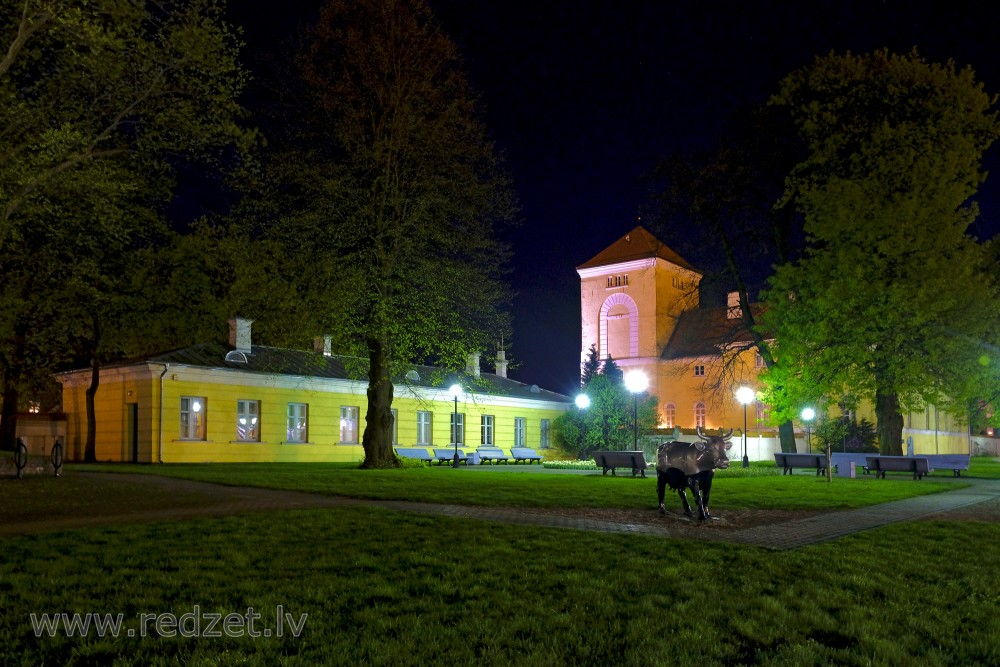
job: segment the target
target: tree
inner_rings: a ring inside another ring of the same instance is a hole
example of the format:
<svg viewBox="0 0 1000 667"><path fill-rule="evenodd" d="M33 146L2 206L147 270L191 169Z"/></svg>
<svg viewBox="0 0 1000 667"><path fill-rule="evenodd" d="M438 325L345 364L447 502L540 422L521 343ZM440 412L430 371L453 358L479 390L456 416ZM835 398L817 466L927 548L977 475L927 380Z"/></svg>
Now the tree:
<svg viewBox="0 0 1000 667"><path fill-rule="evenodd" d="M724 339L717 342L722 363L711 366L702 388L731 400L733 388L746 382L745 352L754 351L768 369L778 364L770 345L770 333L759 328L759 313L751 298L775 266L786 264L797 253L801 230L792 205L775 206L787 169L791 167L801 149L790 132L788 115L773 108L753 108L736 115L727 134L713 151L674 155L662 160L648 177L653 189L653 212L659 233L688 243L692 252L698 252L699 264L707 273L697 288L710 300L712 291L722 286L739 294L739 318ZM778 423L780 445L783 452L794 452L796 446L792 420L787 418ZM712 248L712 255L704 254L703 248Z"/></svg>
<svg viewBox="0 0 1000 667"><path fill-rule="evenodd" d="M588 351L588 356L582 367L581 382L581 386L585 386L600 372L601 364L596 344L592 344Z"/></svg>
<svg viewBox="0 0 1000 667"><path fill-rule="evenodd" d="M856 395L873 403L882 453L902 454L903 410L931 402L962 415L972 398L995 387L998 379L983 359L993 357L1000 324L1000 299L985 262L984 247L966 232L978 209L970 199L985 176L980 167L983 154L1000 133L992 95L986 94L971 69L925 62L915 51L903 57L882 51L862 56L830 54L785 78L771 103L789 108L809 154L788 176L785 197L803 211L809 247L798 263L778 267L768 286L765 327L776 333L781 368L767 370L767 377L780 388L775 399L784 415L793 414L797 406L824 396Z"/></svg>
<svg viewBox="0 0 1000 667"><path fill-rule="evenodd" d="M282 99L290 106L286 129L275 135L268 168L282 177L277 186L285 210L267 212L267 237L283 241L301 290L313 308L311 325L333 335L338 351L367 358L368 404L364 434L365 468L397 465L391 444L393 377L408 363L428 360L455 370L464 368L467 353L491 349L510 332L508 317L500 310L511 296L502 275L510 251L495 236L497 226L513 220L514 201L497 156L478 117L477 101L468 88L454 44L443 34L424 0L333 0L324 6L295 63L297 76Z"/></svg>
<svg viewBox="0 0 1000 667"><path fill-rule="evenodd" d="M633 408L637 408L638 424L639 431L648 431L656 426L658 418L657 397L647 393L633 406L634 397L624 387L617 365L609 358L601 372L593 377L582 389L591 401L587 409L575 409L565 413L555 420L553 427L557 440L565 450L583 455L596 449L614 450L632 450L636 424L633 418Z"/></svg>
<svg viewBox="0 0 1000 667"><path fill-rule="evenodd" d="M235 123L242 113L236 99L245 78L236 61L236 40L222 22L222 10L217 0L169 0L152 4L103 0L85 3L28 0L0 3L0 38L7 47L0 63L0 128L0 272L11 278L0 294L5 317L0 320L0 363L3 367L4 397L1 442L14 436L18 395L71 355L71 340L106 338L118 326L115 317L101 309L115 301L121 285L117 255L133 250L170 196L173 168L190 155L208 157L215 147L246 143L247 135Z"/></svg>

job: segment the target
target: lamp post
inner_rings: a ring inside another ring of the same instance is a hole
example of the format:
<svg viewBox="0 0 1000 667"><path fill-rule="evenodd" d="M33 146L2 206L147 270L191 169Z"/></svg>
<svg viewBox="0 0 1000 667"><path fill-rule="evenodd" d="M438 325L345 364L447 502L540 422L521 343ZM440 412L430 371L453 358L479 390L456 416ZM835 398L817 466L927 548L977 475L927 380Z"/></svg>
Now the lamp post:
<svg viewBox="0 0 1000 667"><path fill-rule="evenodd" d="M638 450L637 443L638 432L637 409L637 398L638 394L646 390L648 386L648 377L640 370L633 370L626 374L624 378L624 382L627 390L633 394L633 412L634 434L634 450Z"/></svg>
<svg viewBox="0 0 1000 667"><path fill-rule="evenodd" d="M801 413L801 417L805 424L806 428L806 438L807 452L811 453L810 421L815 418L815 411L810 407L805 407Z"/></svg>
<svg viewBox="0 0 1000 667"><path fill-rule="evenodd" d="M453 461L453 467L458 469L460 460L458 453L458 401L463 393L462 387L456 383L449 388L449 394L454 398L454 415L452 429L452 433L455 451Z"/></svg>
<svg viewBox="0 0 1000 667"><path fill-rule="evenodd" d="M744 424L742 440L743 440L743 453L742 467L749 468L749 461L747 453L747 408L748 404L755 399L755 393L753 389L745 386L740 386L736 392L736 397L739 403L743 404L744 412Z"/></svg>
<svg viewBox="0 0 1000 667"><path fill-rule="evenodd" d="M576 397L575 402L577 408L581 409L587 409L590 405L591 402L589 397L585 394L580 394Z"/></svg>

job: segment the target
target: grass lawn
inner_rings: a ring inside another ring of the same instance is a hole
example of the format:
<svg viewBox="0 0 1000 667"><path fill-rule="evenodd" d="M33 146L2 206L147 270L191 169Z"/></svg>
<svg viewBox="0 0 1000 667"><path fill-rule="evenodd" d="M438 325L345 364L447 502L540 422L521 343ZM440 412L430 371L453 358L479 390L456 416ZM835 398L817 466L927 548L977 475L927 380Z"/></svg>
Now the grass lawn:
<svg viewBox="0 0 1000 667"><path fill-rule="evenodd" d="M975 522L919 522L891 526L803 549L778 553L734 545L525 527L365 509L287 512L134 525L5 539L0 558L0 665L294 664L647 665L656 664L943 665L1000 663L1000 592L1000 525ZM262 615L255 629L275 628L274 614L278 604L295 619L309 614L301 636L242 638L193 638L160 636L132 637L35 636L29 614L81 613L124 614L124 629L139 630L139 613L245 613L249 606Z"/></svg>
<svg viewBox="0 0 1000 667"><path fill-rule="evenodd" d="M351 464L275 464L170 464L151 466L119 465L70 466L70 472L89 470L155 474L230 485L299 490L361 498L403 500L490 506L541 507L629 508L655 506L655 474L645 479L584 474L508 472L498 470L434 467L364 471ZM870 476L851 480L834 477L833 483L809 474L783 475L750 473L735 469L717 473L712 492L712 504L715 509L753 508L760 509L848 509L957 488L963 482L948 480L914 482L905 475L881 481Z"/></svg>

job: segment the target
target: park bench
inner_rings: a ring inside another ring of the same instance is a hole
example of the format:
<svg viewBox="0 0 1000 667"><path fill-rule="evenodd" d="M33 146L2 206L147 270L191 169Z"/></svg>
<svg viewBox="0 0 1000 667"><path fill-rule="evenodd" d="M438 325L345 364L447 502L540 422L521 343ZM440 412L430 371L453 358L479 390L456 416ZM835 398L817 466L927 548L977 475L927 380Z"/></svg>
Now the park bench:
<svg viewBox="0 0 1000 667"><path fill-rule="evenodd" d="M523 461L530 465L534 461L540 464L543 458L533 448L517 447L513 447L510 451L515 464Z"/></svg>
<svg viewBox="0 0 1000 667"><path fill-rule="evenodd" d="M438 462L439 466L445 463L453 462L455 455L455 449L451 448L446 449L434 448L434 457ZM467 456L460 448L457 452L460 462L467 463Z"/></svg>
<svg viewBox="0 0 1000 667"><path fill-rule="evenodd" d="M901 472L912 472L914 480L922 479L923 475L927 474L932 470L926 457L890 456L867 456L868 468L876 473L876 478L884 478L887 471Z"/></svg>
<svg viewBox="0 0 1000 667"><path fill-rule="evenodd" d="M929 455L922 455L928 462L930 470L952 470L955 477L959 477L962 470L968 471L970 462L970 455L966 454L943 454Z"/></svg>
<svg viewBox="0 0 1000 667"><path fill-rule="evenodd" d="M867 459L866 457L874 454L859 452L831 452L831 464L838 473L840 472L840 467L850 465L852 461L854 466L862 466L864 474L868 474Z"/></svg>
<svg viewBox="0 0 1000 667"><path fill-rule="evenodd" d="M395 449L397 456L416 459L430 463L435 459L429 454L426 448L412 447L397 447Z"/></svg>
<svg viewBox="0 0 1000 667"><path fill-rule="evenodd" d="M630 468L633 478L639 473L641 477L645 477L645 470L647 466L643 451L598 451L594 453L595 464L603 470L602 474L606 474L610 470L614 477L616 467Z"/></svg>
<svg viewBox="0 0 1000 667"><path fill-rule="evenodd" d="M488 462L495 463L502 462L506 464L510 458L503 452L502 448L494 447L481 447L476 450L482 462Z"/></svg>
<svg viewBox="0 0 1000 667"><path fill-rule="evenodd" d="M783 467L783 474L792 474L794 468L802 468L815 469L817 477L826 471L826 458L825 454L802 453L785 453L777 452L774 454L776 465Z"/></svg>

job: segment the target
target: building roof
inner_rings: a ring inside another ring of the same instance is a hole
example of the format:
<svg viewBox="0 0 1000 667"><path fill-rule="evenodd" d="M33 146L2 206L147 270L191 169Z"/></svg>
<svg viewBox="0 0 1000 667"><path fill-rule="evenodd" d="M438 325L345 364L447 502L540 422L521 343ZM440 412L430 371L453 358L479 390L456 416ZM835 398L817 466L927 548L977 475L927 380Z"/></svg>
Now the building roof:
<svg viewBox="0 0 1000 667"><path fill-rule="evenodd" d="M716 307L714 308L698 308L685 311L679 317L670 339L661 354L661 359L668 360L719 355L722 349L731 346L746 347L753 343L751 332L745 327L742 317L728 318L728 307ZM755 320L763 308L761 304L750 304Z"/></svg>
<svg viewBox="0 0 1000 667"><path fill-rule="evenodd" d="M147 357L140 361L237 371L249 373L347 380L367 383L368 360L356 357L328 356L308 351L253 345L249 354L243 354L230 345L204 343ZM431 388L440 388L451 384L459 374L465 389L478 394L504 396L529 400L564 402L572 402L567 396L490 373L482 373L478 379L464 373L458 374L437 367L412 365L399 377L393 379L394 384Z"/></svg>
<svg viewBox="0 0 1000 667"><path fill-rule="evenodd" d="M577 269L582 269L614 264L646 258L660 258L686 269L701 273L676 253L641 226L637 226L588 261L578 266Z"/></svg>

